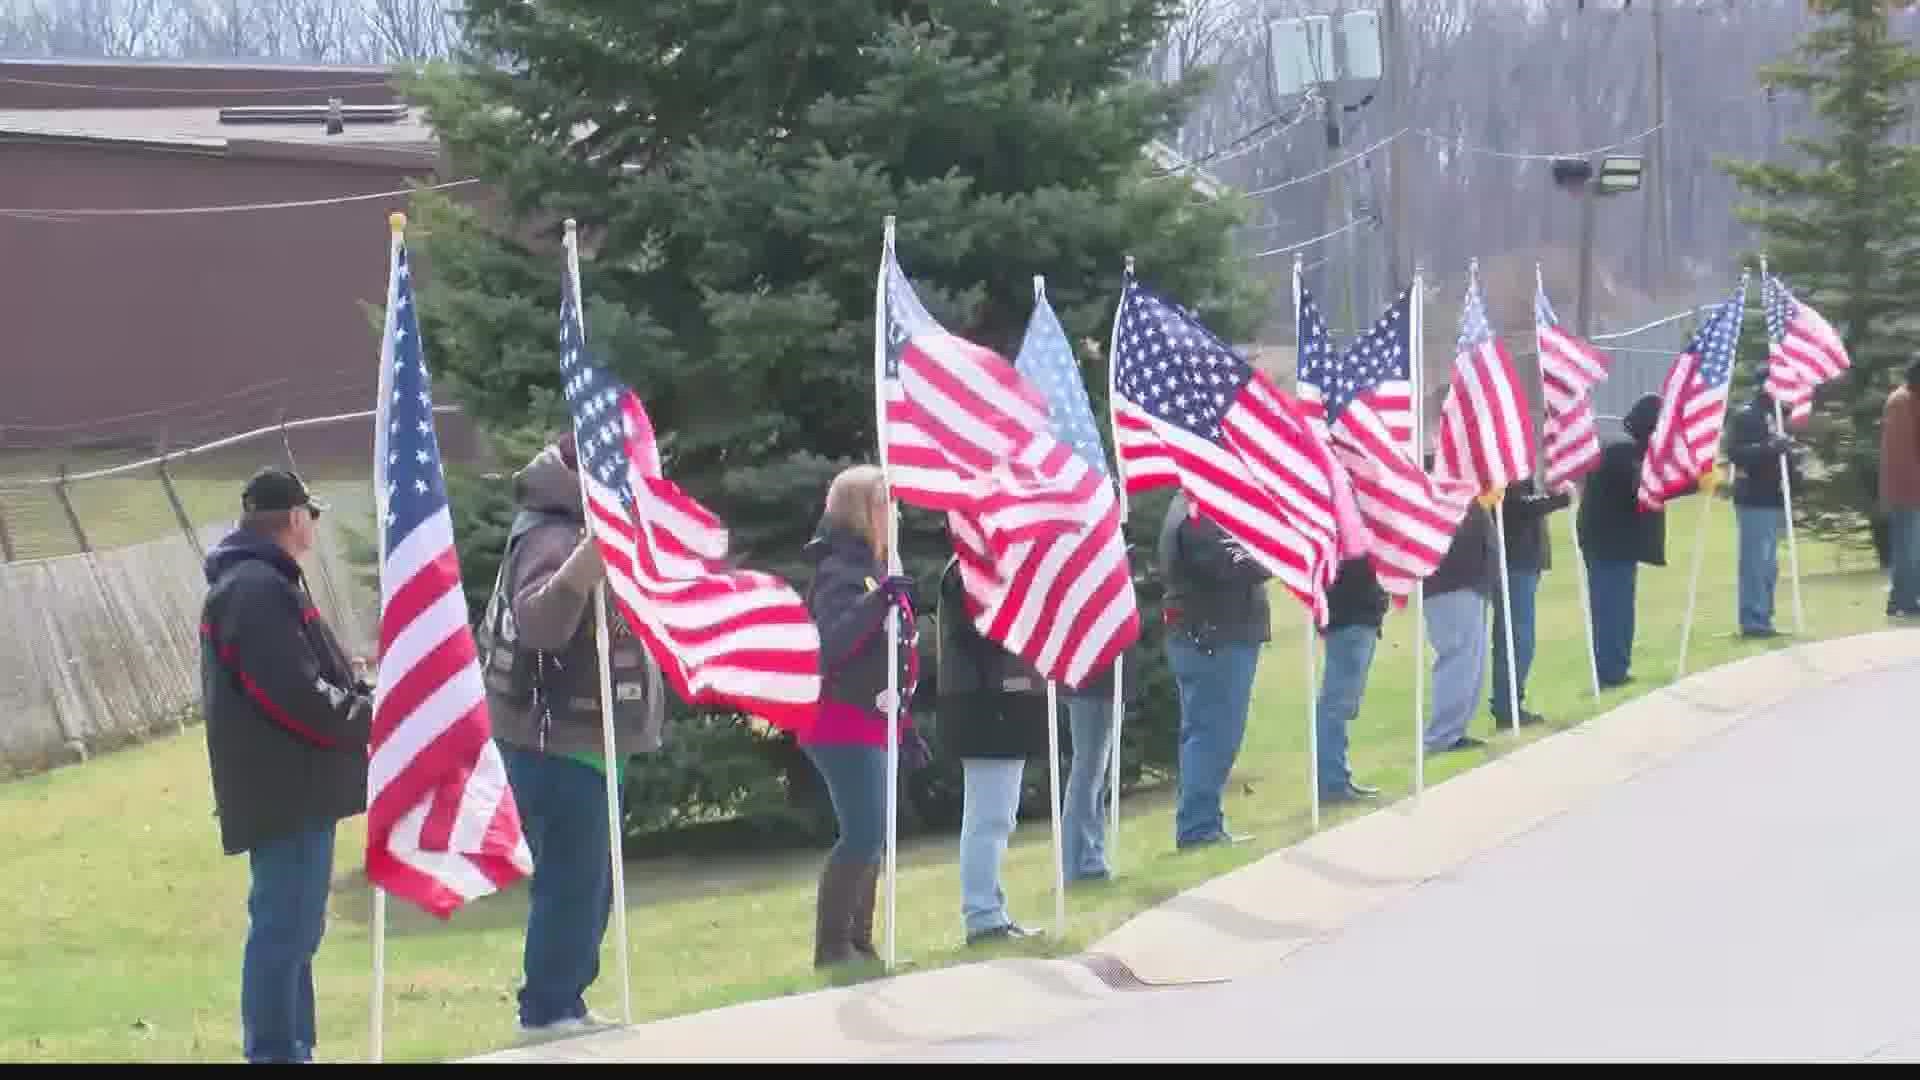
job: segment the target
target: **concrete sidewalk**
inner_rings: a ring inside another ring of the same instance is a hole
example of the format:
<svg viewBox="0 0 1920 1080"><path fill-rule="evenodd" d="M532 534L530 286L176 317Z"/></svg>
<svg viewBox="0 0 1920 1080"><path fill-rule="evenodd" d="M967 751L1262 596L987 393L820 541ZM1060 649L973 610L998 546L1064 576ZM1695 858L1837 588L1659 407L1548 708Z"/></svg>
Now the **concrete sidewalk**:
<svg viewBox="0 0 1920 1080"><path fill-rule="evenodd" d="M1079 957L1050 960L1010 959L971 964L729 1008L468 1059L477 1062L740 1061L856 1061L891 1057L935 1043L1018 1036L1082 1019L1156 984L1187 985L1253 977L1360 916L1511 841L1622 781L1701 743L1789 696L1867 672L1920 661L1920 634L1897 629L1772 652L1697 675L1428 789L1424 795L1355 819L1196 888L1137 917Z"/></svg>

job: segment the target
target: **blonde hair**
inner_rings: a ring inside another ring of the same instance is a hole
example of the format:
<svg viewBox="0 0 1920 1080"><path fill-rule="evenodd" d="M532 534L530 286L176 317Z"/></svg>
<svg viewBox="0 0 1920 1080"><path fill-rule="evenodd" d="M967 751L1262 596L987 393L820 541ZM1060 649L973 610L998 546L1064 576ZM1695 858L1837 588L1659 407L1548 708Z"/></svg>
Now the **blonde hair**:
<svg viewBox="0 0 1920 1080"><path fill-rule="evenodd" d="M824 516L828 523L852 531L865 538L878 549L881 538L872 537L872 510L881 500L884 494L883 473L877 465L864 464L850 467L836 475L827 492Z"/></svg>

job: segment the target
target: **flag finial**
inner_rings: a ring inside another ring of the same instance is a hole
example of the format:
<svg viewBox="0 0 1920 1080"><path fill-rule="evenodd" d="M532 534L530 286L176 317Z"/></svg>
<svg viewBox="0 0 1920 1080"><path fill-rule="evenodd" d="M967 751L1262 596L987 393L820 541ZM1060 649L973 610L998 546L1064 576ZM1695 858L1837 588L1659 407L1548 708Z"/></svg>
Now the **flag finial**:
<svg viewBox="0 0 1920 1080"><path fill-rule="evenodd" d="M1035 274L1033 278L1034 298L1036 304L1042 301L1045 295L1045 282L1044 275Z"/></svg>
<svg viewBox="0 0 1920 1080"><path fill-rule="evenodd" d="M1135 261L1133 256L1129 254L1124 257L1124 271L1126 278L1130 279L1134 277L1135 273Z"/></svg>

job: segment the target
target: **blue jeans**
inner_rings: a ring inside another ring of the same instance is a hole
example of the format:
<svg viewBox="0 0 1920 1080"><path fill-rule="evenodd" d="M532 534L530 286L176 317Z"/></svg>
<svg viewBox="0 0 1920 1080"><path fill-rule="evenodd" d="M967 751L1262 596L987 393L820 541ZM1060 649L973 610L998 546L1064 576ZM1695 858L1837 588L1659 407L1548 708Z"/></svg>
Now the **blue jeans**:
<svg viewBox="0 0 1920 1080"><path fill-rule="evenodd" d="M1778 544L1785 527L1785 510L1779 507L1735 506L1738 532L1738 597L1737 612L1740 629L1745 632L1771 631L1773 623L1775 589L1778 575Z"/></svg>
<svg viewBox="0 0 1920 1080"><path fill-rule="evenodd" d="M1252 643L1217 644L1205 651L1185 633L1176 629L1167 634L1166 645L1170 666L1177 682L1181 710L1178 755L1178 804L1176 814L1176 846L1182 847L1228 839L1223 809L1223 792L1243 740L1260 645Z"/></svg>
<svg viewBox="0 0 1920 1080"><path fill-rule="evenodd" d="M874 864L883 861L886 835L886 748L853 744L806 745L804 749L826 783L836 817L839 836L828 857L830 861Z"/></svg>
<svg viewBox="0 0 1920 1080"><path fill-rule="evenodd" d="M1486 675L1488 597L1470 589L1462 589L1424 598L1427 634L1435 655L1432 682L1432 709L1425 734L1425 745L1428 752L1446 751L1466 735Z"/></svg>
<svg viewBox="0 0 1920 1080"><path fill-rule="evenodd" d="M1596 667L1599 680L1603 687L1617 686L1626 682L1630 674L1635 625L1635 593L1638 563L1630 561L1588 559L1587 563Z"/></svg>
<svg viewBox="0 0 1920 1080"><path fill-rule="evenodd" d="M962 758L964 777L963 815L959 840L959 865L964 926L969 935L1011 924L1000 876L1001 864L1016 824L1025 766L1024 758L985 758Z"/></svg>
<svg viewBox="0 0 1920 1080"><path fill-rule="evenodd" d="M310 1063L316 1042L312 961L324 933L336 828L333 820L301 829L255 847L249 853L251 884L248 900L249 930L244 949L241 998L244 1055L250 1063Z"/></svg>
<svg viewBox="0 0 1920 1080"><path fill-rule="evenodd" d="M1888 608L1890 614L1920 614L1920 509L1897 509L1889 514L1891 573Z"/></svg>
<svg viewBox="0 0 1920 1080"><path fill-rule="evenodd" d="M532 1028L587 1016L584 991L598 978L601 948L612 908L612 872L604 773L581 761L500 743L510 783L534 862L524 953L524 984L518 996L520 1024Z"/></svg>
<svg viewBox="0 0 1920 1080"><path fill-rule="evenodd" d="M1352 778L1347 756L1349 725L1359 710L1380 633L1375 626L1353 625L1334 628L1324 635L1325 654L1324 667L1315 713L1319 791L1322 795L1345 791Z"/></svg>
<svg viewBox="0 0 1920 1080"><path fill-rule="evenodd" d="M1107 822L1106 785L1111 772L1112 743L1115 727L1112 694L1085 695L1068 693L1065 698L1070 729L1071 751L1062 815L1064 873L1069 881L1110 877L1104 847Z"/></svg>
<svg viewBox="0 0 1920 1080"><path fill-rule="evenodd" d="M1536 597L1541 573L1536 569L1510 568L1507 579L1513 616L1513 645L1517 663L1514 675L1521 707L1524 711L1527 681L1535 649L1535 625ZM1493 613L1493 661L1490 706L1497 721L1505 725L1513 723L1507 701L1509 691L1504 602L1497 593L1492 599Z"/></svg>

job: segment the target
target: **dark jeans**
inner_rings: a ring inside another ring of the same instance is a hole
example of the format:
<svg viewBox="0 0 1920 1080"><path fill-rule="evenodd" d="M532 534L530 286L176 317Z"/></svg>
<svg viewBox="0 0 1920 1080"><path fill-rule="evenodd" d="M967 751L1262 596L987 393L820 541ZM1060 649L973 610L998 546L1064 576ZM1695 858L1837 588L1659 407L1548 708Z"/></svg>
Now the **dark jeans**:
<svg viewBox="0 0 1920 1080"><path fill-rule="evenodd" d="M1920 614L1920 509L1896 509L1889 514L1891 567L1888 614Z"/></svg>
<svg viewBox="0 0 1920 1080"><path fill-rule="evenodd" d="M519 1015L522 1026L539 1027L588 1015L583 994L599 974L601 948L612 910L612 877L604 774L584 762L500 743L510 783L535 865L524 952L524 984L519 994Z"/></svg>
<svg viewBox="0 0 1920 1080"><path fill-rule="evenodd" d="M1631 561L1597 560L1589 558L1587 562L1597 674L1603 687L1619 686L1626 681L1630 673L1635 625L1635 591L1638 563Z"/></svg>
<svg viewBox="0 0 1920 1080"><path fill-rule="evenodd" d="M820 744L804 746L805 751L826 782L838 825L839 837L829 854L829 861L877 864L884 857L886 829L886 748L852 744Z"/></svg>
<svg viewBox="0 0 1920 1080"><path fill-rule="evenodd" d="M1348 756L1349 728L1360 707L1380 635L1379 629L1370 625L1345 625L1327 631L1324 636L1324 667L1316 705L1316 731L1319 791L1323 796L1346 792L1352 780Z"/></svg>
<svg viewBox="0 0 1920 1080"><path fill-rule="evenodd" d="M1535 618L1537 589L1540 582L1540 570L1509 567L1507 579L1513 616L1513 647L1517 662L1514 674L1520 705L1524 710L1527 681L1535 650ZM1507 701L1509 691L1508 660L1506 650L1505 603L1497 591L1492 602L1494 620L1492 635L1493 666L1489 704L1496 721L1503 724L1513 723Z"/></svg>
<svg viewBox="0 0 1920 1080"><path fill-rule="evenodd" d="M250 851L251 888L248 899L249 931L244 950L241 1002L244 1054L251 1063L310 1063L316 1042L312 961L323 936L335 839L336 824L330 820L269 841Z"/></svg>
<svg viewBox="0 0 1920 1080"><path fill-rule="evenodd" d="M1180 707L1178 758L1178 803L1176 811L1176 847L1183 847L1229 839L1223 809L1223 793L1244 738L1252 686L1260 653L1260 644L1217 644L1205 650L1183 632L1173 629L1165 638L1169 663L1177 683Z"/></svg>

